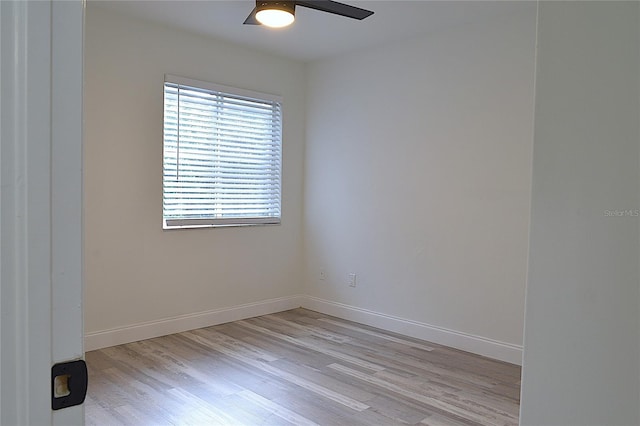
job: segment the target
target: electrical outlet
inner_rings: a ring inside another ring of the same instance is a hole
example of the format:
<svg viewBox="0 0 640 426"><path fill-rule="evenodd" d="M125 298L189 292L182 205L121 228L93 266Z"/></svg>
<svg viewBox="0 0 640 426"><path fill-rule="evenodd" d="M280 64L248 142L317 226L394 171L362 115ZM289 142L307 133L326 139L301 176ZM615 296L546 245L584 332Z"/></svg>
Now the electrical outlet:
<svg viewBox="0 0 640 426"><path fill-rule="evenodd" d="M327 272L323 269L320 269L319 274L319 280L321 281L325 281L327 276L326 273Z"/></svg>
<svg viewBox="0 0 640 426"><path fill-rule="evenodd" d="M356 278L356 274L354 273L349 273L348 276L348 285L351 287L356 287L356 282L357 284Z"/></svg>

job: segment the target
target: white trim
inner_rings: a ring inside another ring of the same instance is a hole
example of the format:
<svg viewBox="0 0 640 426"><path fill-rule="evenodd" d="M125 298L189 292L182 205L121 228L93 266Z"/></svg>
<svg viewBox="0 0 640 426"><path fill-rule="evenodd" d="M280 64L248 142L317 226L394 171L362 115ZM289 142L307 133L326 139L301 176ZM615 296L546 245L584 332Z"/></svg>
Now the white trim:
<svg viewBox="0 0 640 426"><path fill-rule="evenodd" d="M284 311L300 307L302 296L291 296L250 303L191 314L183 315L106 330L88 333L85 336L85 350L89 351L111 346L128 343L215 325Z"/></svg>
<svg viewBox="0 0 640 426"><path fill-rule="evenodd" d="M522 365L522 346L503 342L462 332L381 313L341 303L304 295L297 295L288 297L277 298L191 314L183 315L85 334L85 349L89 351L107 347L230 322L284 311L300 307L393 332L466 351L491 358L519 365Z"/></svg>
<svg viewBox="0 0 640 426"><path fill-rule="evenodd" d="M61 1L52 0L50 4L51 33L50 38L51 59L49 76L51 89L49 109L51 118L50 139L50 254L51 296L48 320L51 331L49 356L51 360L46 370L47 398L47 408L50 408L50 366L60 362L80 359L84 356L83 343L83 223L83 144L84 20L85 0ZM85 420L84 404L52 412L52 426L81 425Z"/></svg>
<svg viewBox="0 0 640 426"><path fill-rule="evenodd" d="M83 38L84 2L76 1L52 1L52 28L51 115L51 204L52 286L53 290L51 323L54 336L52 343L53 363L82 358L84 353L82 345L83 327L83 208L83 138Z"/></svg>
<svg viewBox="0 0 640 426"><path fill-rule="evenodd" d="M478 354L491 358L519 365L522 365L522 346L503 342L487 338L424 323L372 311L341 303L326 300L310 296L301 298L303 308L344 319L350 320L389 331Z"/></svg>
<svg viewBox="0 0 640 426"><path fill-rule="evenodd" d="M0 364L0 424L67 425L84 423L84 413L81 406L51 411L51 367L55 361L82 356L82 326L80 282L81 244L81 157L82 65L82 0L63 2L44 1L0 2L0 22L2 41L0 45L0 157L1 181L0 242L0 306L2 321Z"/></svg>

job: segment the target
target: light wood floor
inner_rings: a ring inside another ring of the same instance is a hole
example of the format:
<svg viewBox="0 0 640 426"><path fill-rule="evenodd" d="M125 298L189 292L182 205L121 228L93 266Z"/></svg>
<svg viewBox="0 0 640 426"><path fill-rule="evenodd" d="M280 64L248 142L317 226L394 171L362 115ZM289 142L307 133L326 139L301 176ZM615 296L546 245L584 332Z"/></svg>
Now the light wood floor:
<svg viewBox="0 0 640 426"><path fill-rule="evenodd" d="M290 311L94 351L86 353L90 378L88 395L85 405L87 425L216 425L391 425L518 425L520 367L302 309Z"/></svg>

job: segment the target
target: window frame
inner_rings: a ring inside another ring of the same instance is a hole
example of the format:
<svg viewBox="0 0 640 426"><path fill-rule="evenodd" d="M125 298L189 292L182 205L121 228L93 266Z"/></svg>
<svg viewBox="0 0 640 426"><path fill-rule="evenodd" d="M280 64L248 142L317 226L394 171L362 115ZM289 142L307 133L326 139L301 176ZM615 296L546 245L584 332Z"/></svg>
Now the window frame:
<svg viewBox="0 0 640 426"><path fill-rule="evenodd" d="M162 154L162 208L163 230L228 227L264 225L281 225L282 215L282 165L283 151L282 142L284 125L283 120L283 100L282 96L233 87L169 74L164 75L163 87ZM277 195L278 215L254 217L247 215L240 217L196 218L165 218L165 185L165 168L167 143L165 137L166 117L166 84L182 86L204 91L208 91L261 102L277 103L279 129L273 133L277 135L278 156L277 163Z"/></svg>

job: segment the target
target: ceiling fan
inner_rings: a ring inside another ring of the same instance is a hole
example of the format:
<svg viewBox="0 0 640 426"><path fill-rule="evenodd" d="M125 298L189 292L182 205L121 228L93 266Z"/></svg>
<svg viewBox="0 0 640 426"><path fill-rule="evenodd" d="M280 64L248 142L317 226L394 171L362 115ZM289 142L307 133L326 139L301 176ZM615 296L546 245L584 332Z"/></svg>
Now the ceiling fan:
<svg viewBox="0 0 640 426"><path fill-rule="evenodd" d="M244 22L244 24L255 25L264 25L277 28L283 27L291 24L295 19L295 7L300 6L355 19L361 20L373 14L374 12L335 1L325 0L306 1L296 0L292 1L272 0L256 0L256 6Z"/></svg>

